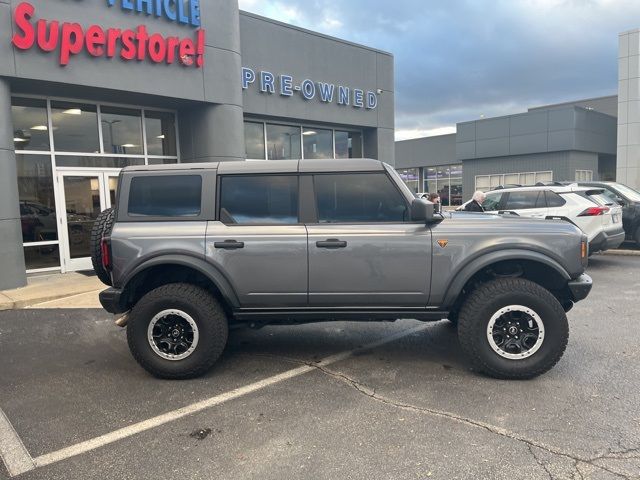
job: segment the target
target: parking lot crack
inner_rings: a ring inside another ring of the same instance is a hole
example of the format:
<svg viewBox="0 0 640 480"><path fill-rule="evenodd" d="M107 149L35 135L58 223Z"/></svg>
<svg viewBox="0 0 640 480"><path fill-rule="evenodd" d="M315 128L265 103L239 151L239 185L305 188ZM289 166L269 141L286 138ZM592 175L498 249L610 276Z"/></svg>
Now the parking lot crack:
<svg viewBox="0 0 640 480"><path fill-rule="evenodd" d="M547 474L550 480L554 480L554 478L551 472L548 468L546 463L539 459L535 453L533 445L527 444L527 447L532 456L536 462Z"/></svg>
<svg viewBox="0 0 640 480"><path fill-rule="evenodd" d="M633 456L624 456L640 451L640 448L627 449L615 452L610 452L594 457L588 457L580 456L529 438L501 427L450 412L422 406L418 406L392 399L377 392L375 388L368 386L344 373L331 369L319 362L313 362L284 356L267 354L252 354L258 356L277 358L292 363L313 367L326 375L337 379L350 386L358 392L377 402L396 408L421 414L425 414L447 419L472 427L482 429L491 433L525 444L534 457L536 461L552 479L554 478L546 466L541 464L537 457L532 452L533 447L542 450L552 455L558 456L572 461L575 469L575 473L580 479L584 477L579 465L587 465L606 472L618 478L632 480L628 476L596 462L600 460L613 459L626 459L637 458Z"/></svg>
<svg viewBox="0 0 640 480"><path fill-rule="evenodd" d="M447 419L473 427L525 444L533 455L532 448L536 448L551 454L571 460L575 464L577 469L577 463L586 464L606 472L618 478L630 480L628 476L603 465L594 462L604 457L597 457L593 458L583 457L523 436L512 431L484 422L450 412L422 406L418 406L398 401L377 393L374 388L369 387L343 373L335 371L317 363L302 362L319 370L325 374L346 383L362 394L380 403L407 411L435 416ZM540 464L536 456L536 462L544 468L546 473L553 477L546 467ZM582 477L582 473L578 470L578 474Z"/></svg>

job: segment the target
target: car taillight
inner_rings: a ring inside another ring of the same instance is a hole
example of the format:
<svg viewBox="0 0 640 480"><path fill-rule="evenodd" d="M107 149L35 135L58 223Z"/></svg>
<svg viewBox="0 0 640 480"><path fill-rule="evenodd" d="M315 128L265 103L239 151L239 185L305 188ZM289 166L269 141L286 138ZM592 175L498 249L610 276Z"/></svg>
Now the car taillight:
<svg viewBox="0 0 640 480"><path fill-rule="evenodd" d="M610 210L609 207L603 206L599 206L597 207L592 207L588 208L578 215L579 217L590 216L597 216L602 215Z"/></svg>
<svg viewBox="0 0 640 480"><path fill-rule="evenodd" d="M102 238L100 244L101 251L102 265L105 270L110 271L111 269L111 256L110 241L106 238Z"/></svg>

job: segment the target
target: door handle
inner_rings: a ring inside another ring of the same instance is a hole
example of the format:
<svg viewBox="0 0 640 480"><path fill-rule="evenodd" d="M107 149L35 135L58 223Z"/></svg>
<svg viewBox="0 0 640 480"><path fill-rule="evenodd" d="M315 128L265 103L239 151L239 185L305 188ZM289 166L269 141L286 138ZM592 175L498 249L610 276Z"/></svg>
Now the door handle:
<svg viewBox="0 0 640 480"><path fill-rule="evenodd" d="M224 240L226 241L218 242L214 242L214 247L218 249L231 249L231 250L244 248L244 242L240 242L233 240Z"/></svg>
<svg viewBox="0 0 640 480"><path fill-rule="evenodd" d="M336 239L328 239L325 241L317 241L315 245L319 248L323 248L332 249L343 248L347 247L347 242Z"/></svg>

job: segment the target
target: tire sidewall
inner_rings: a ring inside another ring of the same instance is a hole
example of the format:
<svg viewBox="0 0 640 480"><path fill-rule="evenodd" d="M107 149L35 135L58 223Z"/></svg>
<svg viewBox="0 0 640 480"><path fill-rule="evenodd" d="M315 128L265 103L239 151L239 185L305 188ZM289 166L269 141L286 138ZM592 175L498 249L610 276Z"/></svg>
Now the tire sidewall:
<svg viewBox="0 0 640 480"><path fill-rule="evenodd" d="M102 252L100 243L103 237L110 235L114 225L115 219L115 210L111 208L100 213L93 226L90 237L90 253L92 264L94 271L100 280L107 285L111 286L112 284L110 273L103 268L102 263Z"/></svg>
<svg viewBox="0 0 640 480"><path fill-rule="evenodd" d="M186 374L192 376L202 373L203 366L210 367L221 354L227 339L228 331L226 327L226 321L214 321L215 315L206 306L189 299L184 299L177 296L168 296L163 298L155 298L151 301L145 301L144 297L132 310L131 319L127 326L127 334L131 349L138 361L149 371L157 376L179 378L185 376L185 372L194 372L194 375ZM199 338L197 346L189 356L183 359L174 361L163 358L154 351L148 340L148 328L154 316L166 309L176 309L184 312L191 316L197 326Z"/></svg>
<svg viewBox="0 0 640 480"><path fill-rule="evenodd" d="M539 297L523 291L512 291L502 293L486 301L482 309L475 314L476 319L472 328L472 334L477 340L475 349L482 362L492 371L502 372L506 375L517 375L528 376L526 372L535 372L539 370L541 365L554 364L558 357L562 355L568 334L568 328L565 315L560 305L553 305L548 298ZM536 312L542 321L545 333L542 344L538 350L529 357L521 359L510 359L502 357L492 349L487 336L487 327L492 316L501 309L510 305L521 305L529 308ZM552 297L553 301L557 303L556 299Z"/></svg>

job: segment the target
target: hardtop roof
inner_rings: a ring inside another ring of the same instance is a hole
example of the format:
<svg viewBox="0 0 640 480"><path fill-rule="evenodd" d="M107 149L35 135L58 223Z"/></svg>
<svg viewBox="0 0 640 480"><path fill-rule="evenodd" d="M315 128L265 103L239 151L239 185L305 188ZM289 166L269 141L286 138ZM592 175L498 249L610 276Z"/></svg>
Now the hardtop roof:
<svg viewBox="0 0 640 480"><path fill-rule="evenodd" d="M162 165L128 166L124 168L123 172L150 172L173 171L216 170L221 174L266 173L321 173L367 171L384 171L383 161L371 159L307 159L305 160L256 160L198 163L185 163Z"/></svg>

